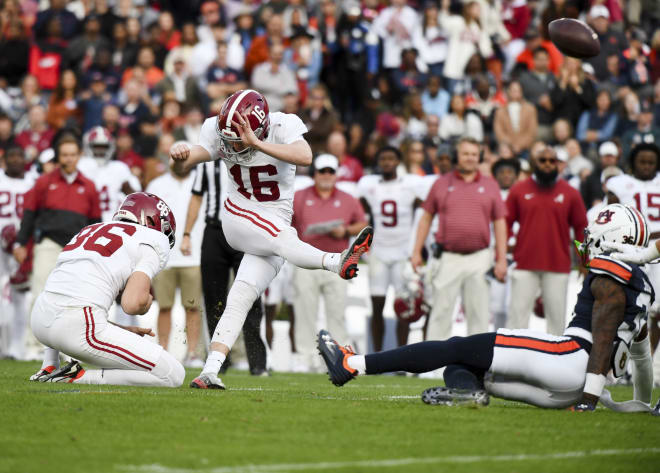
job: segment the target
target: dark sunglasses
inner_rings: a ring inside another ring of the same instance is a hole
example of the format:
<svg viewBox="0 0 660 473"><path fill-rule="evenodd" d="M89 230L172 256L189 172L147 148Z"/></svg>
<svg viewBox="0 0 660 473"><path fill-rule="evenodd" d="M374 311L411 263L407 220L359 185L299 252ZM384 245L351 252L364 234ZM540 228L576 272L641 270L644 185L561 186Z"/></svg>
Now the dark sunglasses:
<svg viewBox="0 0 660 473"><path fill-rule="evenodd" d="M336 172L334 169L325 167L327 168L319 169L317 172L321 174L335 174Z"/></svg>
<svg viewBox="0 0 660 473"><path fill-rule="evenodd" d="M544 164L546 163L555 164L557 163L557 158L538 158L539 163Z"/></svg>

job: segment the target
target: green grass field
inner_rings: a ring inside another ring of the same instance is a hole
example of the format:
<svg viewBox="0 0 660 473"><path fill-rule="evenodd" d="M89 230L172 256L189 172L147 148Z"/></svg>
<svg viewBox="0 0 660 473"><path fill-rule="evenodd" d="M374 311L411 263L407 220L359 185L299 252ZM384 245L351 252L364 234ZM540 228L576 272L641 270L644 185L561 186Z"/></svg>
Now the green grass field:
<svg viewBox="0 0 660 473"><path fill-rule="evenodd" d="M418 398L423 389L439 382L394 376L361 377L342 388L334 388L323 375L274 374L271 378L255 378L234 370L224 377L228 391L199 391L186 388L168 389L28 383L25 379L39 367L37 363L0 361L1 395L0 472L130 472L157 473L320 472L482 472L660 472L660 419L646 414L618 414L601 408L592 413L544 410L516 403L494 400L484 408L426 406ZM631 398L631 388L619 387L613 391L616 399ZM185 386L196 374L189 370Z"/></svg>

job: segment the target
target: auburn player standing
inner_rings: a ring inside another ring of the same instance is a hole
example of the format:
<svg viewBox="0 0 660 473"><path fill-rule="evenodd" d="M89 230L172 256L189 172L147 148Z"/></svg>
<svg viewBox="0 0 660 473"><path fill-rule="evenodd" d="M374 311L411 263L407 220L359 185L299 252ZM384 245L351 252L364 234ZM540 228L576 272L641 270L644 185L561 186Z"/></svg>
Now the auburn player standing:
<svg viewBox="0 0 660 473"><path fill-rule="evenodd" d="M155 195L141 192L128 195L110 222L93 224L82 229L63 249L32 311L31 327L36 338L47 346L42 368L29 379L44 382L63 382L74 383L177 387L182 384L185 374L183 366L158 344L143 340L142 335L154 335L151 329L119 326L108 321L108 311L120 293L122 310L131 315L142 315L148 311L153 300L150 290L152 279L166 264L175 240L176 221L173 214L165 202ZM58 370L60 351L76 359L93 364L102 369L85 371L78 361L73 360Z"/></svg>
<svg viewBox="0 0 660 473"><path fill-rule="evenodd" d="M24 358L24 342L28 319L27 290L29 272L25 265L19 265L12 256L12 252L18 230L23 213L23 203L25 194L33 187L35 179L33 175L25 173L25 155L23 149L17 146L8 148L4 158L6 167L4 174L0 174L0 239L2 243L2 251L0 251L0 289L3 293L0 305L5 323L1 327L3 334L0 338L0 353L8 355L18 359ZM4 292L4 283L9 284L9 290Z"/></svg>
<svg viewBox="0 0 660 473"><path fill-rule="evenodd" d="M410 237L413 232L414 210L422 201L423 186L420 177L415 175L397 176L397 169L402 159L401 152L396 148L388 146L378 150L375 159L381 171L381 175L370 175L362 177L358 183L358 196L366 212L370 214L374 230L374 242L369 259L369 278L372 306L371 330L374 350L379 352L382 348L384 332L383 310L388 287L392 286L395 291L395 296L399 296L404 289L405 281L403 274L405 266L409 258ZM399 318L397 324L397 341L399 346L407 344L409 323Z"/></svg>
<svg viewBox="0 0 660 473"><path fill-rule="evenodd" d="M207 119L201 127L199 145L175 144L169 153L181 171L191 168L201 162L223 159L227 164L231 186L222 209L221 219L227 242L235 249L245 253L238 272L229 293L226 308L212 338L209 356L200 376L191 382L191 387L202 388L225 389L217 374L229 351L233 345L253 303L265 290L286 260L297 266L312 269L324 269L338 273L344 280L356 277L359 257L369 249L373 236L372 227L366 227L343 253L326 253L299 240L291 224L296 165L309 166L312 160L312 151L302 135L308 130L296 115L278 112L270 114L265 97L257 91L248 89L236 92L226 99L218 116Z"/></svg>
<svg viewBox="0 0 660 473"><path fill-rule="evenodd" d="M572 321L561 336L542 333L525 329L506 329L463 337L453 337L444 341L430 341L365 356L357 355L348 348L339 346L326 331L319 332L318 345L333 383L341 386L359 374L375 374L395 371L426 372L445 366L445 387L427 389L421 397L428 404L449 404L460 400L488 404L489 395L528 403L539 407L560 408L572 406L575 411L592 411L600 399L607 407L623 411L629 410L650 411L653 380L649 342L646 325L647 312L656 297L647 276L639 266L620 262L608 257L603 248L606 243L630 243L640 250L648 244L647 226L643 216L634 208L617 203L606 207L585 231L585 240L579 249L590 269L578 297ZM608 371L612 370L615 376L622 376L629 359L633 360L634 406L614 402L604 388Z"/></svg>

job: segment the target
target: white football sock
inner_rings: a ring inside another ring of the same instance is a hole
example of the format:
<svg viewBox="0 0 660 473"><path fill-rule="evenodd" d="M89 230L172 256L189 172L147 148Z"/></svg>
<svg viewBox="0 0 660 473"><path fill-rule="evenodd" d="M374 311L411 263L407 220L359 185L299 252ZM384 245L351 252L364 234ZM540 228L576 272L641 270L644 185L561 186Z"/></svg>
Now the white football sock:
<svg viewBox="0 0 660 473"><path fill-rule="evenodd" d="M57 370L60 366L59 351L52 348L46 346L44 352L44 359L42 363L41 370L49 366L54 366Z"/></svg>
<svg viewBox="0 0 660 473"><path fill-rule="evenodd" d="M202 370L202 373L212 374L217 376L220 369L226 358L226 355L221 352L217 351L211 351L208 356L204 366Z"/></svg>
<svg viewBox="0 0 660 473"><path fill-rule="evenodd" d="M341 253L324 253L323 258L322 265L323 263L323 268L327 270L335 273L339 273L340 267L341 257Z"/></svg>
<svg viewBox="0 0 660 473"><path fill-rule="evenodd" d="M348 366L358 371L358 374L366 374L366 363L364 355L353 355L348 358L347 361Z"/></svg>

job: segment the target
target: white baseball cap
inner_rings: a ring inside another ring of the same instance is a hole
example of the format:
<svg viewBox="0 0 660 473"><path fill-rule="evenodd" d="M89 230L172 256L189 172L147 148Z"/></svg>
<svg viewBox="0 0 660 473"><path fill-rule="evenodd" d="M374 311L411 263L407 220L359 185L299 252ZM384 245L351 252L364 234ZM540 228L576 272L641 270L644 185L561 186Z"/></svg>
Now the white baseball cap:
<svg viewBox="0 0 660 473"><path fill-rule="evenodd" d="M44 164L51 161L56 158L55 157L55 153L54 149L50 148L48 148L43 151L40 154L38 158L39 163Z"/></svg>
<svg viewBox="0 0 660 473"><path fill-rule="evenodd" d="M598 151L599 156L604 156L609 155L618 156L619 152L618 148L614 142L610 141L605 141L607 142L602 143L599 148Z"/></svg>
<svg viewBox="0 0 660 473"><path fill-rule="evenodd" d="M603 5L593 5L589 11L589 16L593 19L595 19L599 17L605 17L606 19L610 19L610 13L607 7Z"/></svg>
<svg viewBox="0 0 660 473"><path fill-rule="evenodd" d="M330 168L336 171L338 168L338 162L337 158L333 155L325 153L326 154L321 154L317 156L313 163L314 169L319 170L326 168Z"/></svg>

